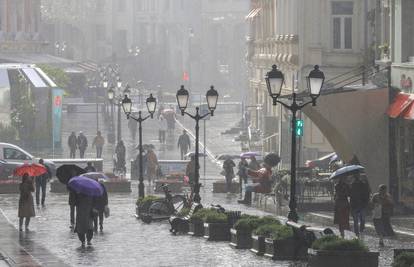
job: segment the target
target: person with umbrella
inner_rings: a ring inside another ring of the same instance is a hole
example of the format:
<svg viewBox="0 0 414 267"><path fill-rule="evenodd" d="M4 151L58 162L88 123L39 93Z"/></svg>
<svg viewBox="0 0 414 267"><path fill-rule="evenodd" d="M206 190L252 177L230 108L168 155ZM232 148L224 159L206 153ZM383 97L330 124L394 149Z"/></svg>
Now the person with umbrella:
<svg viewBox="0 0 414 267"><path fill-rule="evenodd" d="M50 180L51 176L51 172L47 166L47 165L44 164L44 160L43 159L39 159L39 164L45 167L47 171L46 173L39 175L35 177L36 191L36 205L39 206L40 202L40 190L42 191L41 204L43 208L45 205L46 192L46 188L48 180Z"/></svg>
<svg viewBox="0 0 414 267"><path fill-rule="evenodd" d="M28 231L29 229L30 218L35 217L35 213L33 199L32 192L34 192L34 188L33 181L30 176L26 173L22 175L22 181L19 186L20 195L19 200L18 214L19 220L19 231L22 231L23 223L24 218L25 220L25 230Z"/></svg>
<svg viewBox="0 0 414 267"><path fill-rule="evenodd" d="M232 179L235 177L233 168L236 166L234 162L231 158L227 158L223 163L222 169L223 167L224 174L226 181L226 192L229 193L231 192L231 187Z"/></svg>
<svg viewBox="0 0 414 267"><path fill-rule="evenodd" d="M357 172L353 175L354 179L351 185L350 194L350 201L351 213L353 218L354 226L354 233L359 237L360 233L364 232L365 224L365 219L366 211L370 198L370 188L367 180L362 180L360 176L361 176L359 172Z"/></svg>
<svg viewBox="0 0 414 267"><path fill-rule="evenodd" d="M242 157L239 163L238 164L238 170L237 175L238 173L240 180L239 178L240 186L242 185L242 182L244 182L244 184L247 184L247 177L248 179L247 173L248 163L246 159L247 158Z"/></svg>
<svg viewBox="0 0 414 267"><path fill-rule="evenodd" d="M350 195L350 190L349 186L346 182L347 176L343 175L334 177L339 181L335 185L334 202L335 200L334 209L334 224L338 224L339 230L343 239L345 235L345 230L350 230L349 218L350 212L350 204L348 198Z"/></svg>
<svg viewBox="0 0 414 267"><path fill-rule="evenodd" d="M181 160L185 159L184 158L184 155L186 155L188 150L190 149L191 145L190 139L188 135L186 130L183 130L183 131L182 135L179 136L177 145L180 150Z"/></svg>
<svg viewBox="0 0 414 267"><path fill-rule="evenodd" d="M280 158L277 154L273 153L269 153L264 159L263 168L256 170L247 169L247 174L253 178L254 183L245 185L245 195L243 200L238 200L238 203L250 205L251 201L252 192L267 193L271 191L271 183L272 168L276 166L280 162Z"/></svg>
<svg viewBox="0 0 414 267"><path fill-rule="evenodd" d="M100 232L104 231L103 230L104 215L105 209L105 208L108 204L108 197L106 188L103 182L102 181L98 181L98 179L94 179L102 186L103 192L102 196L99 196L95 198L94 205L95 203L94 209L96 209L98 213L98 216L95 216L93 222L94 220L94 232L96 233L98 230L98 219L99 217L99 222Z"/></svg>

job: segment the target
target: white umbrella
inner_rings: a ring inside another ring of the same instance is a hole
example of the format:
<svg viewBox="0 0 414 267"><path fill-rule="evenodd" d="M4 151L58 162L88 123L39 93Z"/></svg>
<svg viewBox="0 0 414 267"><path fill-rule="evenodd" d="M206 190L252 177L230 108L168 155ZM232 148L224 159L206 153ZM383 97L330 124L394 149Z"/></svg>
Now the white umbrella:
<svg viewBox="0 0 414 267"><path fill-rule="evenodd" d="M350 165L341 168L337 170L333 173L331 175L329 179L333 179L338 177L339 176L344 176L349 175L355 172L359 171L364 170L364 167L359 165Z"/></svg>

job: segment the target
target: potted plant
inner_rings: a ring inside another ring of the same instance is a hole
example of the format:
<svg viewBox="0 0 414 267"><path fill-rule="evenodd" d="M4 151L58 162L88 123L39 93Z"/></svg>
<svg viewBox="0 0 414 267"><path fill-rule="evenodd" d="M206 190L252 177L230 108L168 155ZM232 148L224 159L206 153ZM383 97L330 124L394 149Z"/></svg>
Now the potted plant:
<svg viewBox="0 0 414 267"><path fill-rule="evenodd" d="M143 198L139 198L136 202L136 216L140 218L140 214L148 212L149 207L150 207L153 201L159 199L159 197L152 195L148 195Z"/></svg>
<svg viewBox="0 0 414 267"><path fill-rule="evenodd" d="M269 228L269 232L265 239L265 256L272 258L274 260L292 260L307 259L307 246L305 245L298 244L294 236L292 228L290 226L273 224Z"/></svg>
<svg viewBox="0 0 414 267"><path fill-rule="evenodd" d="M346 240L334 235L327 235L315 241L312 245L312 252L309 259L309 266L326 267L330 266L341 267L346 267L350 266L355 267L377 267L379 254L378 252L370 252L365 244L359 239Z"/></svg>
<svg viewBox="0 0 414 267"><path fill-rule="evenodd" d="M195 236L204 236L204 222L205 216L212 210L208 209L202 208L196 212L191 215L189 222L189 234Z"/></svg>
<svg viewBox="0 0 414 267"><path fill-rule="evenodd" d="M242 215L242 216L234 225L232 229L230 229L231 236L231 240L230 245L235 248L240 249L250 249L252 244L252 237L251 239L252 231L254 230L258 227L260 223L260 219L258 216Z"/></svg>
<svg viewBox="0 0 414 267"><path fill-rule="evenodd" d="M258 228L254 230L251 237L252 239L252 246L251 251L256 254L262 256L260 255L264 255L265 249L265 235L269 235L270 231L267 225L270 225L275 224L280 225L280 221L275 218L271 216L267 216L260 218L258 226Z"/></svg>
<svg viewBox="0 0 414 267"><path fill-rule="evenodd" d="M414 266L414 252L411 252L406 251L399 253L394 259L393 265L391 266L396 267L407 267Z"/></svg>
<svg viewBox="0 0 414 267"><path fill-rule="evenodd" d="M389 59L389 47L388 43L385 43L381 45L378 48L380 49L381 53L383 59Z"/></svg>
<svg viewBox="0 0 414 267"><path fill-rule="evenodd" d="M210 212L205 216L204 225L204 237L208 239L210 241L229 241L230 239L230 225L229 225L227 216L225 213L219 212L215 210L210 210Z"/></svg>

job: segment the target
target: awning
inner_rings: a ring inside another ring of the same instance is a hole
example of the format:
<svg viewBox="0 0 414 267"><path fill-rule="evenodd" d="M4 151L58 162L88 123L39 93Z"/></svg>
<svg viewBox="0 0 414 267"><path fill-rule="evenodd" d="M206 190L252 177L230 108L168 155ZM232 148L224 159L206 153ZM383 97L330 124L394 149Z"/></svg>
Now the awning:
<svg viewBox="0 0 414 267"><path fill-rule="evenodd" d="M387 111L387 114L392 118L396 118L402 114L403 114L404 118L406 116L411 116L404 113L408 108L412 104L414 100L414 94L398 93L389 107ZM414 113L413 111L413 115L414 117Z"/></svg>
<svg viewBox="0 0 414 267"><path fill-rule="evenodd" d="M78 68L79 67L86 71L93 72L97 72L98 70L98 65L96 63L92 62L82 62L78 64Z"/></svg>
<svg viewBox="0 0 414 267"><path fill-rule="evenodd" d="M259 15L259 14L261 10L261 8L255 8L254 10L253 8L245 18L246 20L253 19L258 15Z"/></svg>

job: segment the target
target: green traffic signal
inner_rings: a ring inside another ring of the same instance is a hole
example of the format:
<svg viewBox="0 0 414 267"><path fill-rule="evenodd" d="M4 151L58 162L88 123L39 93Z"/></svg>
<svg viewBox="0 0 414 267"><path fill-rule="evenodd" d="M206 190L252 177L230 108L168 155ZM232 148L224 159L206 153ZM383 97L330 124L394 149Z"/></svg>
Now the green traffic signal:
<svg viewBox="0 0 414 267"><path fill-rule="evenodd" d="M304 121L300 119L297 119L296 122L295 128L296 132L296 136L298 137L302 137L304 132Z"/></svg>

